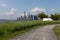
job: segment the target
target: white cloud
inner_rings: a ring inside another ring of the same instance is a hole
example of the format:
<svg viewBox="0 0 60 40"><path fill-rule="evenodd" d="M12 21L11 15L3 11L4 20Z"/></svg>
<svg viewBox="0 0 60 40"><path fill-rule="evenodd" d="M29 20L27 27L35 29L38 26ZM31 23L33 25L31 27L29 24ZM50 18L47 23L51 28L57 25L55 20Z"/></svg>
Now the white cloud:
<svg viewBox="0 0 60 40"><path fill-rule="evenodd" d="M12 14L16 13L17 9L13 8L12 8L10 12L10 14Z"/></svg>
<svg viewBox="0 0 60 40"><path fill-rule="evenodd" d="M17 10L14 8L10 8L12 9L5 11L7 12L2 12L0 15L0 19L16 19L17 17L17 13L16 15Z"/></svg>
<svg viewBox="0 0 60 40"><path fill-rule="evenodd" d="M24 14L20 14L20 16L24 16Z"/></svg>
<svg viewBox="0 0 60 40"><path fill-rule="evenodd" d="M17 9L13 8L10 9L12 10L5 12L1 13L2 16L7 16L15 14L17 11Z"/></svg>
<svg viewBox="0 0 60 40"><path fill-rule="evenodd" d="M24 16L24 12L23 14L22 12L19 16ZM28 16L28 13L26 13L25 12L26 16Z"/></svg>
<svg viewBox="0 0 60 40"><path fill-rule="evenodd" d="M2 7L6 7L7 5L4 1L0 1L0 6Z"/></svg>
<svg viewBox="0 0 60 40"><path fill-rule="evenodd" d="M46 12L46 9L39 8L35 8L30 11L32 15L36 15L40 13L41 12Z"/></svg>
<svg viewBox="0 0 60 40"><path fill-rule="evenodd" d="M37 11L41 12L45 12L47 10L45 9L35 8L30 11L31 12L37 12Z"/></svg>
<svg viewBox="0 0 60 40"><path fill-rule="evenodd" d="M5 4L0 4L0 6L4 7L8 6Z"/></svg>
<svg viewBox="0 0 60 40"><path fill-rule="evenodd" d="M8 12L6 12L6 15L11 15L15 14L17 10L14 8L10 8L12 9Z"/></svg>
<svg viewBox="0 0 60 40"><path fill-rule="evenodd" d="M56 9L51 9L51 11L54 11Z"/></svg>

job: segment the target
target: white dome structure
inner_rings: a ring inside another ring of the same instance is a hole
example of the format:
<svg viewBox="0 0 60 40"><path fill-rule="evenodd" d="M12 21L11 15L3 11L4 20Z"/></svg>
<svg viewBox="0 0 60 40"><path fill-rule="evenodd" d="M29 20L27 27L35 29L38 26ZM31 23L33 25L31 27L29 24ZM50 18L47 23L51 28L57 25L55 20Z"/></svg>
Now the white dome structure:
<svg viewBox="0 0 60 40"><path fill-rule="evenodd" d="M49 18L43 18L43 21L53 21L53 19Z"/></svg>

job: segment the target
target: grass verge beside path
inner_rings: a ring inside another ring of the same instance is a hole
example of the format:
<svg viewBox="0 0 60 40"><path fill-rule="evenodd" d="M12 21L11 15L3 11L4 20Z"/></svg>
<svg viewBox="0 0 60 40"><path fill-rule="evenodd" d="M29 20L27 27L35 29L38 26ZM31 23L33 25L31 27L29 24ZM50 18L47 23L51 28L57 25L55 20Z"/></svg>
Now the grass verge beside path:
<svg viewBox="0 0 60 40"><path fill-rule="evenodd" d="M57 39L58 40L60 40L60 25L56 25L58 26L55 26L53 30L56 35Z"/></svg>

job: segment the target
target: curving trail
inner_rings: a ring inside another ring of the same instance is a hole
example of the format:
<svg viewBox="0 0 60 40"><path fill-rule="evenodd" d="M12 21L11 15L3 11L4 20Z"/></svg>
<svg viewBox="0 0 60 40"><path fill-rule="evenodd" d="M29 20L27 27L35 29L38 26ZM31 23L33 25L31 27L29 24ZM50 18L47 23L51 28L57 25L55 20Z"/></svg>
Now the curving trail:
<svg viewBox="0 0 60 40"><path fill-rule="evenodd" d="M55 35L52 30L55 26L56 25L48 25L46 26L35 29L32 30L23 35L19 36L19 35L15 38L9 40L57 40Z"/></svg>

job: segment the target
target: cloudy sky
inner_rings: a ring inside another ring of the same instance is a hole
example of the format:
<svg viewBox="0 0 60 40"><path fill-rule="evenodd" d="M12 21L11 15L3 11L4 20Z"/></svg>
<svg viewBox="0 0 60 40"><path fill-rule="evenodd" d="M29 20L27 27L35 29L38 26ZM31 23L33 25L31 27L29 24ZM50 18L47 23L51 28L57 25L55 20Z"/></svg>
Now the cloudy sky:
<svg viewBox="0 0 60 40"><path fill-rule="evenodd" d="M25 11L32 14L37 14L37 12L47 12L45 13L49 14L53 12L59 12L60 10L60 0L0 0L0 19L15 19L20 16L23 15L24 10Z"/></svg>

